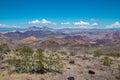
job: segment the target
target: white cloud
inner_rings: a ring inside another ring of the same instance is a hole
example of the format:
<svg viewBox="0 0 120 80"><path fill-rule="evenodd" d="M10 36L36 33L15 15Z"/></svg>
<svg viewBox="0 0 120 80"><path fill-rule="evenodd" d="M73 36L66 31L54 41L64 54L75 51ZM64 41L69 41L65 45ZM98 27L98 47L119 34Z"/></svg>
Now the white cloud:
<svg viewBox="0 0 120 80"><path fill-rule="evenodd" d="M68 22L62 22L61 25L70 25L72 23Z"/></svg>
<svg viewBox="0 0 120 80"><path fill-rule="evenodd" d="M96 26L98 25L98 23L94 23L91 25Z"/></svg>
<svg viewBox="0 0 120 80"><path fill-rule="evenodd" d="M79 21L81 22L76 22L72 23L75 25L73 26L77 26L81 28L92 28L98 25L98 23L94 23L90 24L89 22Z"/></svg>
<svg viewBox="0 0 120 80"><path fill-rule="evenodd" d="M41 21L37 19L36 20L29 22L27 22L31 25L38 25L42 26L47 25L56 25L56 23L49 21L45 19L42 19Z"/></svg>
<svg viewBox="0 0 120 80"><path fill-rule="evenodd" d="M74 22L74 25L77 26L87 26L91 25L87 22L81 21L79 22Z"/></svg>
<svg viewBox="0 0 120 80"><path fill-rule="evenodd" d="M107 25L106 28L120 28L120 22L116 21L116 22L110 25Z"/></svg>
<svg viewBox="0 0 120 80"><path fill-rule="evenodd" d="M11 25L1 24L0 23L0 28L20 28L20 26Z"/></svg>
<svg viewBox="0 0 120 80"><path fill-rule="evenodd" d="M4 27L3 28L8 26L5 24L0 24L0 27Z"/></svg>
<svg viewBox="0 0 120 80"><path fill-rule="evenodd" d="M27 23L32 24L39 24L41 22L37 19L35 20Z"/></svg>

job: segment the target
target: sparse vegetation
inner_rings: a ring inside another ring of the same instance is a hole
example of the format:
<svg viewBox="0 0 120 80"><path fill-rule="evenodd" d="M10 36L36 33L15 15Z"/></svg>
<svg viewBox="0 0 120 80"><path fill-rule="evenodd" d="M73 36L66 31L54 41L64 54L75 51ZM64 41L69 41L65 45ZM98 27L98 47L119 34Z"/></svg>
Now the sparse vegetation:
<svg viewBox="0 0 120 80"><path fill-rule="evenodd" d="M117 80L120 80L120 74L117 74L115 77ZM120 73L120 63L118 66L119 73Z"/></svg>
<svg viewBox="0 0 120 80"><path fill-rule="evenodd" d="M0 54L5 53L6 55L9 51L10 53L10 50L7 44L1 44L0 47Z"/></svg>
<svg viewBox="0 0 120 80"><path fill-rule="evenodd" d="M112 59L106 56L102 59L102 61L103 65L108 66L110 66Z"/></svg>
<svg viewBox="0 0 120 80"><path fill-rule="evenodd" d="M120 63L118 66L118 70L120 71Z"/></svg>
<svg viewBox="0 0 120 80"><path fill-rule="evenodd" d="M70 56L75 56L75 52L70 52Z"/></svg>
<svg viewBox="0 0 120 80"><path fill-rule="evenodd" d="M67 53L68 52L64 51L59 52L63 55L67 55Z"/></svg>
<svg viewBox="0 0 120 80"><path fill-rule="evenodd" d="M55 54L50 54L48 58L48 61L47 66L49 71L53 71L57 72L55 71L60 72L63 67L63 65L60 61L60 59L59 55Z"/></svg>
<svg viewBox="0 0 120 80"><path fill-rule="evenodd" d="M93 56L98 58L102 55L101 54L99 50L95 50L93 53Z"/></svg>
<svg viewBox="0 0 120 80"><path fill-rule="evenodd" d="M120 57L120 53L116 53L112 52L114 53L105 54L112 57L119 58Z"/></svg>
<svg viewBox="0 0 120 80"><path fill-rule="evenodd" d="M98 37L96 38L93 36L95 40L95 44L93 44L89 43L89 41L86 37L87 41L83 40L62 39L64 38L64 36L59 38L54 37L50 38L42 38L35 40L37 39L30 38L22 40L8 40L8 42L6 42L0 43L0 70L0 80L5 80L3 79L10 80L8 79L17 80L35 80L33 79L40 80L65 80L69 79L69 80L73 79L78 80L96 79L105 80L107 79L112 80L120 80L120 63L120 58L119 60L120 54L120 48L119 50L120 44L119 46L120 41L116 43L118 45L114 45L112 40L106 40L105 43L103 39L99 43L99 39L102 39L103 36L102 37L96 34L94 34ZM90 36L86 34L85 36ZM112 46L110 42L112 42ZM89 33L92 34L94 33Z"/></svg>
<svg viewBox="0 0 120 80"><path fill-rule="evenodd" d="M10 49L7 44L1 44L0 47L0 63L2 59L3 60L4 59L4 55L8 53L9 51L10 53Z"/></svg>
<svg viewBox="0 0 120 80"><path fill-rule="evenodd" d="M33 57L32 62L32 68L33 66L32 72L43 73L45 73L45 68L46 62L46 58L43 53L43 50L41 49L37 49Z"/></svg>
<svg viewBox="0 0 120 80"><path fill-rule="evenodd" d="M11 59L9 63L15 67L15 71L19 73L44 73L48 71L59 72L61 69L63 65L62 64L60 61L60 57L56 54L51 54L47 56L45 56L42 49L37 49L34 53L33 50L29 47L25 46L20 48L19 47L17 54L18 55L16 55Z"/></svg>
<svg viewBox="0 0 120 80"><path fill-rule="evenodd" d="M28 72L30 71L31 67L31 61L30 61L32 57L33 51L30 47L26 46L24 46L22 47L17 50L19 52L15 52L18 53L10 60L10 64L14 66L15 67L15 71L19 73Z"/></svg>

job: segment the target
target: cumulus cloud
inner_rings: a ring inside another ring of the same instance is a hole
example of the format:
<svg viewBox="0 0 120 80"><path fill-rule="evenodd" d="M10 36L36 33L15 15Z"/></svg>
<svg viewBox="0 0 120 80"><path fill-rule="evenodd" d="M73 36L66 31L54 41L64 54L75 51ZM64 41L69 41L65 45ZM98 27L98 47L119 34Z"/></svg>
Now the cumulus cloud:
<svg viewBox="0 0 120 80"><path fill-rule="evenodd" d="M61 25L70 25L72 23L68 22L61 22Z"/></svg>
<svg viewBox="0 0 120 80"><path fill-rule="evenodd" d="M45 19L40 20L36 19L36 20L28 22L30 25L38 25L42 26L47 25L56 25L56 23L49 21Z"/></svg>
<svg viewBox="0 0 120 80"><path fill-rule="evenodd" d="M116 21L116 22L110 25L107 25L106 28L120 28L120 22Z"/></svg>
<svg viewBox="0 0 120 80"><path fill-rule="evenodd" d="M90 24L89 22L79 21L81 22L76 22L72 23L75 25L73 26L77 26L81 28L93 28L93 27L98 25L99 24L95 23Z"/></svg>
<svg viewBox="0 0 120 80"><path fill-rule="evenodd" d="M77 26L87 26L91 25L87 22L81 21L79 22L74 22L74 25Z"/></svg>

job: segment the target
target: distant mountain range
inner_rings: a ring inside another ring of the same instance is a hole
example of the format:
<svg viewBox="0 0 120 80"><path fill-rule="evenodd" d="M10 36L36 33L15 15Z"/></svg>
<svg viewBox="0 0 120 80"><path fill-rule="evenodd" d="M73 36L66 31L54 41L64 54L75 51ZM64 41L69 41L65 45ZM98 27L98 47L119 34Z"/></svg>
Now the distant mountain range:
<svg viewBox="0 0 120 80"><path fill-rule="evenodd" d="M81 46L107 46L120 45L120 30L96 30L98 29L92 30L70 29L54 29L50 28L43 26L45 27L39 27L33 26L31 27L30 27L26 29L22 30L18 30L3 32L0 34L1 35L0 38L0 43L8 43L12 41L12 45L13 44L17 46L16 44L20 45L24 44L29 45L36 48L38 47L47 48L45 47L50 48L50 46L53 48L61 48L61 45L63 49L63 47L72 48L73 50L73 47L76 48L80 49Z"/></svg>
<svg viewBox="0 0 120 80"><path fill-rule="evenodd" d="M40 27L42 28L39 27L34 26L30 27L24 30L16 31L18 30L5 32L4 31L3 35L11 39L18 39L16 40L26 38L32 36L36 36L34 37L41 38L51 36L61 36L66 35L61 31L57 30L46 27Z"/></svg>
<svg viewBox="0 0 120 80"><path fill-rule="evenodd" d="M85 29L87 28L66 28L56 29L50 28L46 26L39 27L37 26L28 26L30 27L22 28L0 28L0 32L5 32L16 31L14 30L18 31L31 30L37 30L41 29L42 31L42 29L51 30L120 30L120 28L105 28L101 29L95 28L89 29L91 28Z"/></svg>
<svg viewBox="0 0 120 80"><path fill-rule="evenodd" d="M55 50L56 49L64 49L62 48L73 50L79 50L83 47L98 46L115 46L120 45L120 31L118 30L57 30L45 27L40 28L38 27L33 26L26 30L18 31L12 31L0 34L0 43L8 43L9 45L12 49L16 49L18 47L25 45L27 45L33 48L38 48L51 49Z"/></svg>

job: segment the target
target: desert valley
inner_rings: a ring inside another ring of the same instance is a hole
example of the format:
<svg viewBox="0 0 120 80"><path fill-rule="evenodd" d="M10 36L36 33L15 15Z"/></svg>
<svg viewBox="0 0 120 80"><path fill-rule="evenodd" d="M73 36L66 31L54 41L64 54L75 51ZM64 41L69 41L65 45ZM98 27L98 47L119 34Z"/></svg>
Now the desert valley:
<svg viewBox="0 0 120 80"><path fill-rule="evenodd" d="M54 29L46 27L38 28L40 27L33 26L29 28L24 30L16 31L12 31L2 32L1 30L0 39L0 80L119 80L120 78L120 31L118 30L106 30L102 29L102 30L93 29L89 30L83 29L84 30L78 29Z"/></svg>

